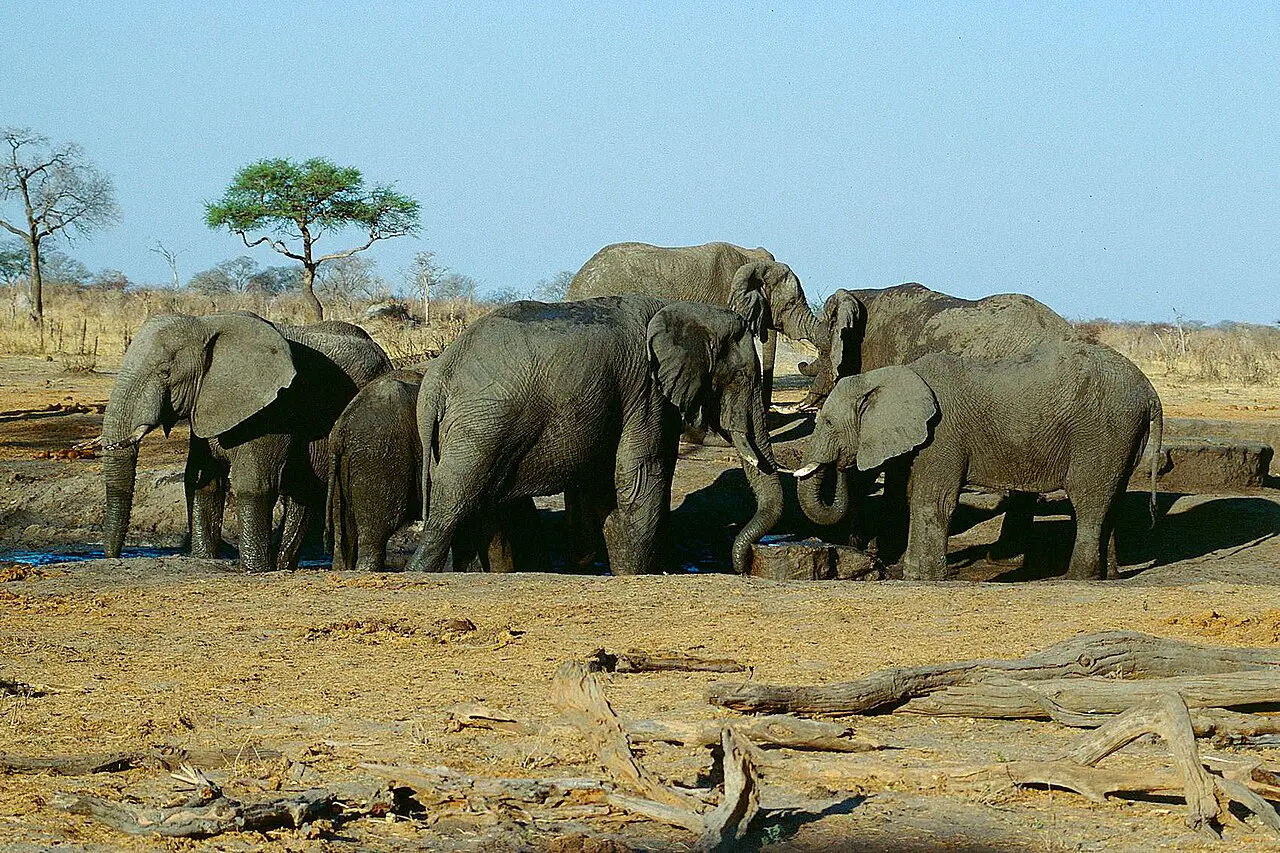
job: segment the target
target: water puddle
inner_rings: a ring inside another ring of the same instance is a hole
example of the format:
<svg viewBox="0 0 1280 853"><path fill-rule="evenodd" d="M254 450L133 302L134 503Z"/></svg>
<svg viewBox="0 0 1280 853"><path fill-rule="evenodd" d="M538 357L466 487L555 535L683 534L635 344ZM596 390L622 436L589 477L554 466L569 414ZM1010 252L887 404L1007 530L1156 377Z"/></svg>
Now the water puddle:
<svg viewBox="0 0 1280 853"><path fill-rule="evenodd" d="M0 548L0 562L6 562L40 566L81 562L106 558L103 549L83 549L56 551L24 549L8 549ZM124 548L120 558L154 558L178 556L183 554L182 549L171 547L154 547L143 546ZM328 568L331 564L330 558L303 558L299 564L301 568Z"/></svg>

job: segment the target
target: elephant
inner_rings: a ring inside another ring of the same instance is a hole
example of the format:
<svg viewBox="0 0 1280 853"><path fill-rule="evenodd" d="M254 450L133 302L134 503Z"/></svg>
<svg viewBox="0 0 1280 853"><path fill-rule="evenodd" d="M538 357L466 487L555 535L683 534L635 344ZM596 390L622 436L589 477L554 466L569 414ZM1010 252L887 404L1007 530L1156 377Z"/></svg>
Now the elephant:
<svg viewBox="0 0 1280 853"><path fill-rule="evenodd" d="M889 366L841 379L823 404L803 454L804 465L796 471L801 508L817 524L835 523L848 509L847 471L869 472L888 464L904 476L909 514L908 541L902 564L906 580L940 580L947 576L946 549L949 521L964 484L1037 493L1065 489L1076 514L1076 534L1067 577L1100 580L1113 565L1116 506L1150 439L1152 522L1163 425L1162 403L1146 376L1131 362L1107 346L1082 342L1049 342L1024 355L992 360L933 353L903 366ZM821 497L822 480L832 467L837 471L836 499L827 504Z"/></svg>
<svg viewBox="0 0 1280 853"><path fill-rule="evenodd" d="M424 372L431 370L431 361L414 368L399 370L380 376L361 388L342 412L330 432L326 529L332 544L333 566L336 570L382 571L385 567L387 543L396 530L421 514L421 474L422 454L416 414L417 396ZM545 549L539 548L538 512L531 498L498 507L498 518L481 525L481 533L488 533L483 552L477 543L467 543L466 559L455 550L455 563L482 571L545 570L548 566Z"/></svg>
<svg viewBox="0 0 1280 853"><path fill-rule="evenodd" d="M697 301L730 308L741 314L762 343L764 403L767 412L771 403L777 330L794 340L808 340L824 353L830 340L825 324L812 313L796 273L763 248L748 249L720 241L689 247L661 247L635 242L606 245L584 264L571 281L566 297L571 300L627 293L639 293L664 299ZM829 357L819 363L831 364Z"/></svg>
<svg viewBox="0 0 1280 853"><path fill-rule="evenodd" d="M191 434L184 476L192 556L219 557L223 512L228 485L236 500L241 568L252 572L295 567L308 523L324 509L328 434L335 420L360 387L392 368L386 353L359 327L333 320L311 326L275 325L248 311L200 316L160 315L147 320L130 343L104 413L102 441L105 490L104 541L107 556L119 557L130 518L139 444L157 426L167 434L178 421L189 420ZM273 510L278 494L286 498L277 557L271 544Z"/></svg>
<svg viewBox="0 0 1280 853"><path fill-rule="evenodd" d="M437 368L425 377L418 398L418 424L425 458L423 469L424 524L411 569L442 571L456 530L474 515L505 501L560 492L571 494L603 538L613 574L637 574L658 570L681 429L689 423L719 432L735 447L757 503L755 513L733 540L733 567L741 573L748 568L752 547L778 520L782 511L781 484L765 424L760 369L750 331L739 314L699 302L670 302L643 295L629 294L550 304L523 300L497 309L466 329L440 356Z"/></svg>
<svg viewBox="0 0 1280 853"><path fill-rule="evenodd" d="M801 364L801 372L815 378L809 393L797 409L817 409L839 378L893 365L904 365L933 352L992 360L1022 354L1048 342L1080 342L1082 338L1073 326L1050 308L1029 296L1012 293L998 294L975 300L966 300L935 291L915 282L882 289L838 290L824 302L823 319L831 336L830 344L812 365ZM989 556L993 561L1014 565L1020 562L1034 514L1035 494L1011 492L1007 501L1002 531ZM901 547L906 523L906 518L885 519L889 553Z"/></svg>

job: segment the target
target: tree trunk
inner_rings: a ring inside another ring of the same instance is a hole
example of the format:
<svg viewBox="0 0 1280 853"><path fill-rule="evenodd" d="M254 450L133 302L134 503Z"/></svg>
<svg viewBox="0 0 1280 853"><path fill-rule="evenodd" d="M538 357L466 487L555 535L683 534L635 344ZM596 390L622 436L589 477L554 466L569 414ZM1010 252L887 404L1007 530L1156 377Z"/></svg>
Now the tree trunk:
<svg viewBox="0 0 1280 853"><path fill-rule="evenodd" d="M317 265L304 265L303 281L304 299L309 309L313 322L321 322L324 318L324 311L321 303L314 292L314 284Z"/></svg>
<svg viewBox="0 0 1280 853"><path fill-rule="evenodd" d="M41 327L43 323L42 274L40 267L40 256L39 241L33 238L28 240L30 267L29 284L25 308L31 323L37 327Z"/></svg>

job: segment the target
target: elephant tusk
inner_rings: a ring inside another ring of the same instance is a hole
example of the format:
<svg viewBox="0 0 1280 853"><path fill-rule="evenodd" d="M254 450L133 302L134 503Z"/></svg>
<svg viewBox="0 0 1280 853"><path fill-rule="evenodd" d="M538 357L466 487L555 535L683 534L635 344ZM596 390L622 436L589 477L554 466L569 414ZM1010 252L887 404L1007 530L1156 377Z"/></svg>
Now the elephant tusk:
<svg viewBox="0 0 1280 853"><path fill-rule="evenodd" d="M810 463L792 472L793 476L798 479L806 478L816 472L819 467L819 463Z"/></svg>

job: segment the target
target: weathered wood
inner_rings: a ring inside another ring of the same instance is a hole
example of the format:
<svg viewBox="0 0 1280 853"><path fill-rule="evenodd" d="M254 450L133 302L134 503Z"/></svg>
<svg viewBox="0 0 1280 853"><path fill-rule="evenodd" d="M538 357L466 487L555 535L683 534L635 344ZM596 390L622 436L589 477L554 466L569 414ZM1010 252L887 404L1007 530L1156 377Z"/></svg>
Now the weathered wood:
<svg viewBox="0 0 1280 853"><path fill-rule="evenodd" d="M1169 677L1260 670L1280 671L1280 649L1248 649L1209 647L1132 632L1114 631L1080 636L1018 659L977 659L946 664L885 669L850 682L821 686L791 686L756 683L712 683L707 690L708 702L746 712L844 715L865 713L889 708L946 688L957 688L1002 675L1025 682L1085 676L1130 676ZM1202 702L1198 706L1220 707L1236 703ZM1114 710L1126 710L1132 702ZM1044 711L1034 716L1045 719Z"/></svg>
<svg viewBox="0 0 1280 853"><path fill-rule="evenodd" d="M1170 690L1181 693L1190 708L1226 708L1280 703L1280 672L1262 672L1252 671L1188 677L1121 680L1112 678L1066 678L1027 682L993 678L987 681L945 687L909 700L896 708L896 712L933 716L954 716L997 719L1056 719L1047 703L1078 714L1122 713L1137 705L1147 704Z"/></svg>
<svg viewBox="0 0 1280 853"><path fill-rule="evenodd" d="M1186 825L1197 832L1206 830L1219 811L1213 782L1201 762L1191 719L1186 702L1171 690L1145 704L1133 707L1087 735L1069 752L1068 757L1079 764L1093 767L1103 758L1148 733L1158 734L1169 747L1174 763L1185 784L1183 794L1188 806Z"/></svg>
<svg viewBox="0 0 1280 853"><path fill-rule="evenodd" d="M759 809L759 783L756 770L750 754L750 744L730 726L723 729L722 742L723 796L720 803L704 816L704 825L694 849L700 851L727 850L736 849L736 843L742 839Z"/></svg>
<svg viewBox="0 0 1280 853"><path fill-rule="evenodd" d="M754 545L749 573L753 577L775 580L793 580L808 581L837 579L842 580L878 580L881 576L880 566L873 555L850 546L833 545L820 539L810 538L799 541Z"/></svg>
<svg viewBox="0 0 1280 853"><path fill-rule="evenodd" d="M0 755L0 773L72 776L122 772L140 767L157 767L172 771L184 763L209 767L222 767L236 764L244 760L274 760L281 757L280 751L249 748L234 750L160 747L151 750L113 753L63 756L32 756Z"/></svg>
<svg viewBox="0 0 1280 853"><path fill-rule="evenodd" d="M496 731L525 735L536 733L537 728L514 718L500 711L475 703L465 703L454 708L450 713L450 723L458 729L467 728L479 728Z"/></svg>
<svg viewBox="0 0 1280 853"><path fill-rule="evenodd" d="M697 811L700 803L667 787L636 760L622 725L605 696L598 679L584 664L574 661L566 661L557 670L552 679L552 702L570 722L584 734L592 745L601 764L615 779L641 793L648 799L690 811Z"/></svg>
<svg viewBox="0 0 1280 853"><path fill-rule="evenodd" d="M648 653L634 650L620 653L611 653L602 648L592 653L586 660L587 668L592 671L602 671L624 673L671 671L704 672L743 672L748 668L735 660L700 657L673 653Z"/></svg>
<svg viewBox="0 0 1280 853"><path fill-rule="evenodd" d="M419 767L363 763L359 767L395 785L411 788L425 805L456 801L467 802L475 798L518 802L552 806L571 800L576 803L603 802L610 785L599 779L575 777L561 778L504 778L471 776L445 767Z"/></svg>
<svg viewBox="0 0 1280 853"><path fill-rule="evenodd" d="M245 805L227 798L220 798L208 804L155 808L117 803L94 796L59 793L50 798L49 803L54 808L71 813L89 816L128 834L174 837L206 837L230 831L263 831L287 826L298 827L325 815L330 811L336 799L333 793L322 790L309 790L292 797L255 804Z"/></svg>
<svg viewBox="0 0 1280 853"><path fill-rule="evenodd" d="M782 715L771 715L734 721L733 725L740 735L756 746L812 751L847 752L860 752L881 749L883 745L874 741L857 738L853 729L841 724ZM632 720L625 724L630 740L634 743L657 741L698 746L709 746L720 742L725 725L723 721L677 722L647 720Z"/></svg>

